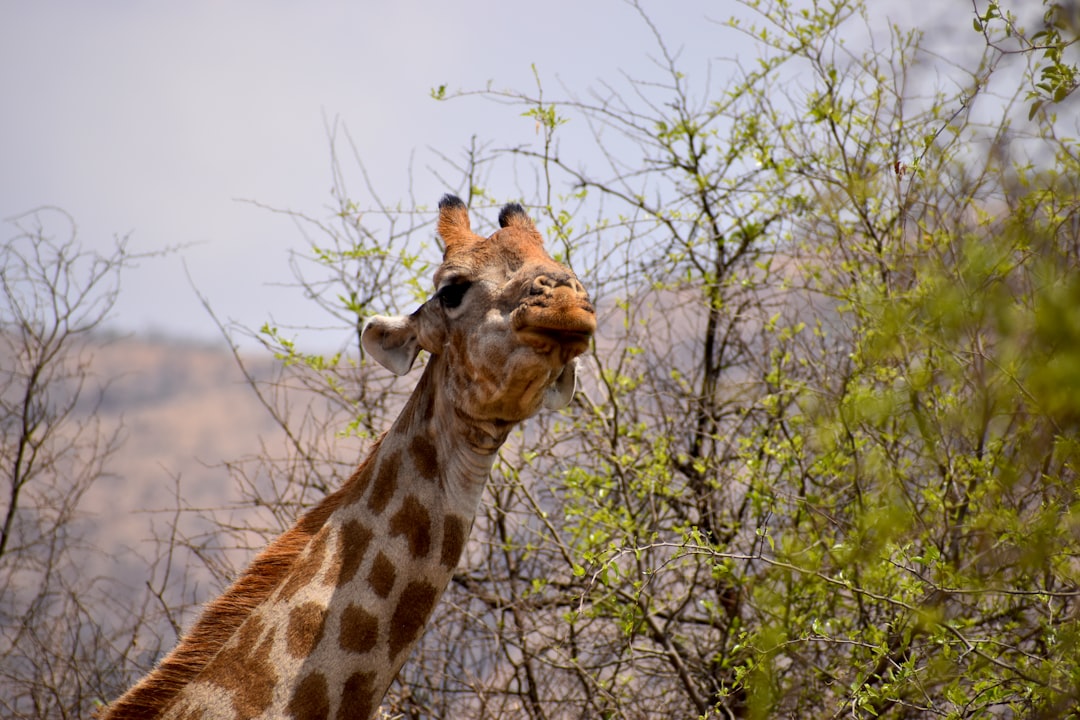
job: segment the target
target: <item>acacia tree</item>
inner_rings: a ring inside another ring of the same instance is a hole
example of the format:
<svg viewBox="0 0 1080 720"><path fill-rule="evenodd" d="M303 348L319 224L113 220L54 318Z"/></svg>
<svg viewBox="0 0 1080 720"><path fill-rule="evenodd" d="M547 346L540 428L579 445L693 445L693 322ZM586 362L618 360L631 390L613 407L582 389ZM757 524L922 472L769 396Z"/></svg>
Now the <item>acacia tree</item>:
<svg viewBox="0 0 1080 720"><path fill-rule="evenodd" d="M1030 100L1029 119L1043 109L1053 110L1065 102L1080 85L1080 70L1074 57L1068 51L1080 41L1080 5L1074 0L1053 1L1045 0L1040 5L1003 2L999 0L973 1L974 28L983 35L986 45L996 51L998 57L1013 55L1028 56L1026 100ZM1018 13L1030 13L1027 18L1018 17Z"/></svg>
<svg viewBox="0 0 1080 720"><path fill-rule="evenodd" d="M57 209L44 207L11 220L16 232L0 245L0 492L0 712L6 717L35 718L85 717L111 686L127 659L139 622L140 604L129 595L118 603L113 585L86 573L97 550L88 546L81 501L92 485L108 473L108 464L121 445L121 428L104 428L95 414L109 384L91 371L92 348L117 297L120 271L133 259L121 239L107 255L85 250L78 241L72 217Z"/></svg>
<svg viewBox="0 0 1080 720"><path fill-rule="evenodd" d="M936 87L915 71L924 58L920 33L892 30L887 43L850 50L851 31L869 22L860 2L797 11L782 3L748 3L760 21L728 24L760 40L763 55L719 98L699 98L660 37L657 44L668 79L553 102L539 93L481 93L497 101L519 103L547 132L541 147L510 150L568 181L577 204L585 194L604 202L605 219L573 235L568 246L617 250L624 264L595 265L589 279L611 311L595 349L598 383L581 403L573 430L504 464L487 518L492 548L459 601L491 633L485 656L503 659L468 689L535 716L882 715L990 716L1003 711L1059 717L1076 709L1075 457L1067 417L1073 418L1074 285L1077 235L1076 149L1048 114L1016 131L1025 89L1002 83L1002 47L989 42L982 60ZM603 174L572 165L558 142L568 119L588 122L597 146L610 149ZM561 468L565 487L553 492L526 485L522 477ZM465 662L430 676L469 677ZM569 234L567 217L558 216L550 229L558 238Z"/></svg>
<svg viewBox="0 0 1080 720"><path fill-rule="evenodd" d="M877 27L859 0L840 0L797 10L785 2L745 2L751 17L718 25L717 32L746 33L760 51L753 63L730 63L732 82L722 93L700 85L656 32L660 76L553 100L543 92L434 93L439 99L466 96L516 105L541 132L538 144L496 151L474 145L452 169L458 192L476 206L515 199L486 190L501 163L532 167L535 186L515 189L540 217L554 250L573 265L601 308L601 326L573 410L533 421L504 448L459 572L424 640L387 699L387 711L411 717L924 717L1067 716L1078 711L1076 425L1080 414L1078 149L1050 110L1070 96L1054 90L1033 113L1027 81L1017 84L996 29L1009 16L976 7L976 25L987 41L981 58L930 76L919 72L931 56L919 31ZM288 454L233 466L262 516L240 529L275 532L350 466L361 441L388 425L398 390L357 354L322 355L269 325L258 334L283 362L281 374L257 388L290 439ZM333 223L299 216L314 232L302 286L354 336L386 280L423 294L430 216L378 202L351 200L337 171ZM1047 62L1068 65L1030 42L1018 56L1038 81ZM601 148L603 167L579 167L576 142ZM1023 35L1067 50L1072 40L1063 27L1055 37ZM301 387L318 405L299 404L288 388Z"/></svg>

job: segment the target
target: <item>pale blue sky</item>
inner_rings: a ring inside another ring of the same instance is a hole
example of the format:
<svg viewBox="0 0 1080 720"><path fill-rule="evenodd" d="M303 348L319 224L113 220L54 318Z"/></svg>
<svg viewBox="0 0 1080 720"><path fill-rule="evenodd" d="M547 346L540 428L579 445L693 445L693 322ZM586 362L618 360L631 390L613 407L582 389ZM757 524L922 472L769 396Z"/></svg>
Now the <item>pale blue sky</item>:
<svg viewBox="0 0 1080 720"><path fill-rule="evenodd" d="M213 338L216 332L188 284L180 258L220 315L257 327L270 317L289 324L306 324L305 310L292 293L267 284L289 280L286 251L303 243L290 221L236 200L240 198L316 214L329 202L329 150L323 120L336 118L347 127L384 199L406 197L407 165L414 150L417 200L433 204L443 191L423 168L435 162L429 147L455 156L474 134L506 144L532 141L533 127L514 112L478 99L442 104L429 99L429 89L444 83L451 89L486 86L532 89L531 63L554 89L560 80L580 93L600 80L648 67L652 38L632 8L620 0L555 0L542 3L397 1L382 3L332 2L97 2L0 0L0 218L7 218L40 205L59 205L74 216L83 243L96 247L130 231L132 250L198 242L178 257L147 262L126 274L114 322L127 330L164 329L171 333ZM673 45L687 45L686 60L699 65L724 48L709 48L718 32L705 18L727 14L726 3L645 1Z"/></svg>
<svg viewBox="0 0 1080 720"><path fill-rule="evenodd" d="M536 141L533 125L515 110L476 98L439 104L428 97L430 89L444 83L451 89L534 88L531 65L535 63L547 88L584 94L601 81L619 82L620 73L648 78L656 50L649 29L624 0L549 0L540 4L473 0L437 3L406 0L378 3L190 0L183 2L0 1L0 220L44 204L62 207L75 218L84 244L100 248L115 235L130 233L135 252L194 242L178 256L144 262L126 273L113 324L128 331L162 330L172 334L213 340L217 333L189 285L181 259L220 316L256 328L269 318L290 326L322 321L291 292L273 284L290 281L287 250L303 248L303 239L290 221L239 199L320 215L330 200L329 150L324 122L336 119L348 128L375 184L386 201L407 197L407 165L413 152L416 200L433 205L444 190L425 168L437 162L429 147L456 156L474 134L502 146ZM712 60L712 85L724 85L725 59L752 50L744 38L711 22L729 16L737 4L704 0L642 0L671 49L682 48L682 66L699 80ZM367 204L359 183L352 183L360 205Z"/></svg>

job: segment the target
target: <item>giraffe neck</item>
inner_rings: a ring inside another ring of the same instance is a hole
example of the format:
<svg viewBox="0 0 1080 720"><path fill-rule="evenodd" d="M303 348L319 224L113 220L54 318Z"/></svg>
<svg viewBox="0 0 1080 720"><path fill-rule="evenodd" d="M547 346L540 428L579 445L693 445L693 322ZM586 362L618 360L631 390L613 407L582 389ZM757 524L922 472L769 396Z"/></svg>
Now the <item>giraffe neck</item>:
<svg viewBox="0 0 1080 720"><path fill-rule="evenodd" d="M494 458L513 423L477 422L464 416L442 397L442 369L434 356L397 420L350 479L264 552L230 590L208 607L192 632L162 664L165 668L199 642L198 635L218 632L215 621L233 624L213 653L204 651L204 665L175 680L154 718L222 717L366 718L374 711L414 645L458 563ZM239 589L259 580L252 575L276 571L277 581L266 583L263 600L240 612L233 606ZM299 533L292 557L272 558L276 546ZM122 697L109 716L121 718ZM129 692L135 695L153 676Z"/></svg>
<svg viewBox="0 0 1080 720"><path fill-rule="evenodd" d="M505 441L514 423L501 421L482 421L465 415L445 394L445 365L439 356L430 359L412 395L374 454L381 465L387 457L400 457L401 462L389 462L391 466L399 468L404 481L398 484L400 493L406 494L412 489L427 487L432 482L446 500L445 511L466 517L471 524L497 452Z"/></svg>
<svg viewBox="0 0 1080 720"><path fill-rule="evenodd" d="M468 423L441 395L444 384L438 359L433 357L404 410L382 440L370 463L343 489L347 496L333 512L264 612L262 637L278 678L272 691L268 716L288 713L295 716L363 717L372 714L416 642L459 561L495 454L509 430Z"/></svg>

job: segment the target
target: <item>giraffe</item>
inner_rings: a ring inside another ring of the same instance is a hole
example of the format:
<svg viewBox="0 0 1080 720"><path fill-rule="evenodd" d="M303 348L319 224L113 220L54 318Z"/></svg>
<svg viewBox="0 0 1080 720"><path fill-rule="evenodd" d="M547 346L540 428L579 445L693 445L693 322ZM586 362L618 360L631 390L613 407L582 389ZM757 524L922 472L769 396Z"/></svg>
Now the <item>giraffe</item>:
<svg viewBox="0 0 1080 720"><path fill-rule="evenodd" d="M498 215L499 230L486 239L471 230L467 208L459 198L448 194L440 200L437 228L446 249L434 276L435 295L409 316L371 318L361 331L365 353L397 375L409 372L421 348L430 354L424 372L396 420L346 482L307 513L266 548L224 594L209 603L190 631L156 668L101 713L102 719L167 718L171 720L265 718L370 718L416 642L461 557L495 456L512 428L545 407L567 406L574 394L577 357L586 350L596 326L594 307L574 273L545 253L542 236L520 204L507 204Z"/></svg>

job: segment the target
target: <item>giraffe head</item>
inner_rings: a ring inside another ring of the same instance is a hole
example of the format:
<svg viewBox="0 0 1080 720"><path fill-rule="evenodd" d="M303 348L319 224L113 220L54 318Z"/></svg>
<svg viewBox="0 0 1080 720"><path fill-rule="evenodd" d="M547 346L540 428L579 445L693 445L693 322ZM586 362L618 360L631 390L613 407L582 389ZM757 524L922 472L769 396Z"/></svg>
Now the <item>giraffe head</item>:
<svg viewBox="0 0 1080 720"><path fill-rule="evenodd" d="M398 375L408 372L421 348L432 355L430 362L442 368L448 400L460 414L480 421L516 422L533 415L540 407L559 408L570 402L574 391L577 356L586 350L596 326L595 312L586 291L570 269L552 259L544 249L542 237L520 204L507 204L498 215L500 229L486 239L472 232L467 210L462 200L448 194L439 203L438 231L445 244L444 260L434 274L436 294L410 316L370 318L362 332L362 344L371 357Z"/></svg>

